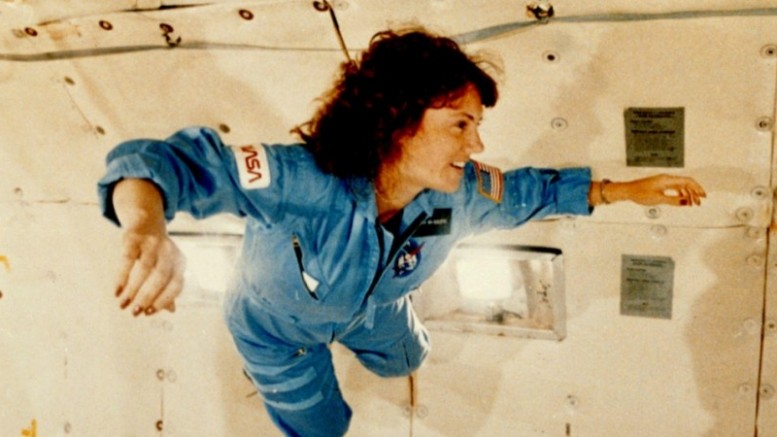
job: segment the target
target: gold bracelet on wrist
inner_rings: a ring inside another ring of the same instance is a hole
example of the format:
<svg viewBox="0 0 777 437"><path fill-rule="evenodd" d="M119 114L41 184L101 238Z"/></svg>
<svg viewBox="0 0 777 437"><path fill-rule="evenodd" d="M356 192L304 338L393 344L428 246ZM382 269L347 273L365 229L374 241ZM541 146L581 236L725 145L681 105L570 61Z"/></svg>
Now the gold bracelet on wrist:
<svg viewBox="0 0 777 437"><path fill-rule="evenodd" d="M600 199L604 204L608 204L612 203L605 197L604 189L605 190L606 185L610 184L612 181L608 179L605 178L600 182L599 187Z"/></svg>

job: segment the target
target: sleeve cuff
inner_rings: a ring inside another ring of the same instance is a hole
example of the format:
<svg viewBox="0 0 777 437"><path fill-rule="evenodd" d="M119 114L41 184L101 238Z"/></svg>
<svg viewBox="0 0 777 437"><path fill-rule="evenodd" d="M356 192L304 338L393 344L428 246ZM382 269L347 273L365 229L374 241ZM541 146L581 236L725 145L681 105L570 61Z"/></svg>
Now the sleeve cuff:
<svg viewBox="0 0 777 437"><path fill-rule="evenodd" d="M147 179L156 185L162 195L164 206L165 218L168 222L173 219L177 202L175 198L176 189L164 178L164 174L171 174L172 169L166 170L157 168L162 162L148 162L138 155L123 155L109 162L105 176L98 181L98 200L102 215L120 227L120 224L112 200L114 185L124 179Z"/></svg>

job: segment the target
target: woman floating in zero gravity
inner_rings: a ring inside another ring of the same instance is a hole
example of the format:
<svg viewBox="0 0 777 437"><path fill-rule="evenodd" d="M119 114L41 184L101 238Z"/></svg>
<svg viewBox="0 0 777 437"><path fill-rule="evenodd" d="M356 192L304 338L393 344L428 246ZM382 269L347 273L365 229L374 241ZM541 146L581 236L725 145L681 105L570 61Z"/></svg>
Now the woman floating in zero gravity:
<svg viewBox="0 0 777 437"><path fill-rule="evenodd" d="M484 149L477 130L485 107L494 107L498 95L496 85L481 62L465 54L453 40L417 30L379 32L357 61L343 64L338 79L312 120L296 129L302 144L226 147L214 131L204 128L183 129L165 141L135 140L120 144L107 158L107 173L98 184L104 215L123 227L123 258L117 290L120 305L138 315L174 309L174 301L183 288L183 256L167 235L166 224L179 210L200 217L226 212L247 218L244 244L236 278L225 302L225 317L247 371L256 385L275 424L288 436L337 436L346 433L352 412L339 391L328 344L336 341L353 351L364 366L383 377L407 375L419 367L430 350L427 332L414 314L408 295L438 268L454 245L466 236L497 228L510 228L553 214L590 214L596 205L628 200L644 205L699 205L706 192L691 178L662 175L626 182L592 181L590 168L545 169L523 168L505 172L471 159Z"/></svg>

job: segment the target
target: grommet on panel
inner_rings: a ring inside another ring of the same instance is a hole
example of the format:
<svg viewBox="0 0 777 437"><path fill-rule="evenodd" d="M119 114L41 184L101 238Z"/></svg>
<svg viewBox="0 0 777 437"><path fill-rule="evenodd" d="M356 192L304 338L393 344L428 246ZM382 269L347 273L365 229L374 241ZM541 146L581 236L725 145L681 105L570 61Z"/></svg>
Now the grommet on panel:
<svg viewBox="0 0 777 437"><path fill-rule="evenodd" d="M668 230L666 226L662 225L653 225L650 229L650 233L651 237L655 240L659 240L664 238L668 233Z"/></svg>
<svg viewBox="0 0 777 437"><path fill-rule="evenodd" d="M760 268L764 266L765 261L764 257L760 255L754 254L755 255L750 255L746 260L748 265L754 268Z"/></svg>
<svg viewBox="0 0 777 437"><path fill-rule="evenodd" d="M738 221L742 223L746 223L752 220L754 216L754 212L751 208L747 207L742 207L736 210L735 215Z"/></svg>
<svg viewBox="0 0 777 437"><path fill-rule="evenodd" d="M760 131L771 131L773 126L773 120L771 117L766 116L759 118L756 122L756 128Z"/></svg>
<svg viewBox="0 0 777 437"><path fill-rule="evenodd" d="M568 123L566 119L559 117L557 117L552 120L551 121L551 127L555 130L563 130L567 128L568 127Z"/></svg>
<svg viewBox="0 0 777 437"><path fill-rule="evenodd" d="M777 331L777 321L776 321L772 319L768 319L765 324L765 330L767 335L774 335Z"/></svg>
<svg viewBox="0 0 777 437"><path fill-rule="evenodd" d="M773 58L777 57L777 44L767 44L762 47L760 52L762 57L769 58Z"/></svg>
<svg viewBox="0 0 777 437"><path fill-rule="evenodd" d="M560 56L557 52L553 51L547 51L542 54L544 62L553 63L560 61Z"/></svg>
<svg viewBox="0 0 777 437"><path fill-rule="evenodd" d="M661 208L657 206L652 206L645 209L645 213L648 218L653 219L658 219L661 215Z"/></svg>
<svg viewBox="0 0 777 437"><path fill-rule="evenodd" d="M758 187L754 187L751 191L751 195L758 200L764 200L768 198L769 194L770 191L768 187L762 186L756 186Z"/></svg>

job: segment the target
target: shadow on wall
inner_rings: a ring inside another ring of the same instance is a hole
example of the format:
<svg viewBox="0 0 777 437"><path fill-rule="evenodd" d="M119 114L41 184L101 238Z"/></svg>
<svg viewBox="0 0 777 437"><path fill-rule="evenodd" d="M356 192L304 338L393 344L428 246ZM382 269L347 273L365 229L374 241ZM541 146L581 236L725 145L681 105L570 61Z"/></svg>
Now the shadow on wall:
<svg viewBox="0 0 777 437"><path fill-rule="evenodd" d="M755 423L762 323L761 316L764 289L763 266L750 266L746 260L747 254L740 251L724 249L731 246L731 240L720 240L710 245L709 248L725 248L721 250L706 250L704 261L709 271L716 273L715 283L694 302L684 333L691 355L699 398L703 407L714 420L714 424L703 436L708 437L743 435L753 435ZM742 226L741 231L742 239L747 239L746 228ZM741 319L743 314L752 315L752 318Z"/></svg>

